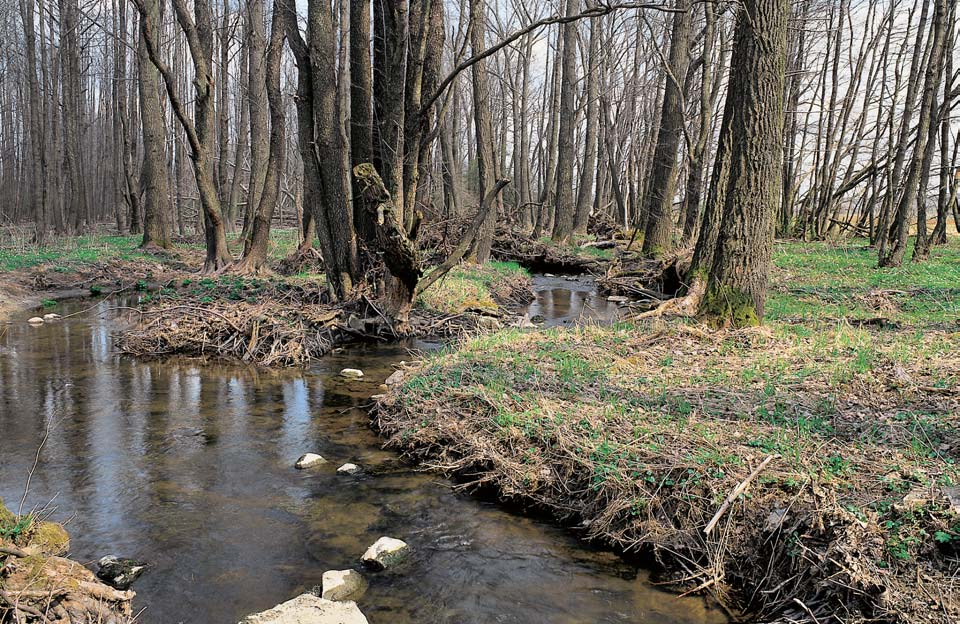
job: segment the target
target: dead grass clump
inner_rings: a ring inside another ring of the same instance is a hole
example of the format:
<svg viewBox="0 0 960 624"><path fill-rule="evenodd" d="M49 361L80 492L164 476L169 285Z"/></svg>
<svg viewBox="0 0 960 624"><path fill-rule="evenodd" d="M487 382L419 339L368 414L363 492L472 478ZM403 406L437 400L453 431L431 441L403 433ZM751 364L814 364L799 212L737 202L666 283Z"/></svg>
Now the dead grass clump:
<svg viewBox="0 0 960 624"><path fill-rule="evenodd" d="M652 555L686 588L711 592L728 605L763 620L784 616L798 622L952 622L960 618L960 473L955 465L960 415L960 360L957 335L874 332L844 328L807 337L763 329L717 332L677 324L555 330L536 333L503 332L470 340L459 351L433 356L391 388L375 407L375 422L393 445L439 470L458 475L467 487L492 486L505 498L551 511L560 521L585 527L586 537Z"/></svg>

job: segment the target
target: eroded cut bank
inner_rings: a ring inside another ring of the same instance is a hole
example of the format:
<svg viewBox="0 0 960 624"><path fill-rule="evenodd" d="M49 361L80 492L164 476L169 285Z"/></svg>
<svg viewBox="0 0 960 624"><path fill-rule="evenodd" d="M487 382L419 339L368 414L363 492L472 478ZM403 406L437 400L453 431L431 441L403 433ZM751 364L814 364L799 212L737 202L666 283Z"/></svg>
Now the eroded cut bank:
<svg viewBox="0 0 960 624"><path fill-rule="evenodd" d="M684 588L709 591L726 604L763 621L783 617L784 621L901 622L952 621L959 617L958 558L960 546L960 493L956 460L960 411L958 334L945 331L885 332L840 327L814 334L761 328L715 332L680 323L560 329L529 333L507 331L466 341L458 351L436 354L406 373L376 404L373 418L391 446L476 486L492 487L505 499L550 512L561 522L586 528L584 535L624 550L651 554Z"/></svg>

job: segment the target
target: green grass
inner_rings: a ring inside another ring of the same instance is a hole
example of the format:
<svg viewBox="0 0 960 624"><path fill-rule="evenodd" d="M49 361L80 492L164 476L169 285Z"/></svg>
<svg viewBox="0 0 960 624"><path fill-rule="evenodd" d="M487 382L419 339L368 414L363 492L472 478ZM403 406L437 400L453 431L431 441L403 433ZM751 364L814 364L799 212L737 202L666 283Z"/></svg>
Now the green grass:
<svg viewBox="0 0 960 624"><path fill-rule="evenodd" d="M777 244L774 255L770 294L767 301L766 316L767 320L800 319L806 320L829 319L863 319L881 317L905 324L925 325L955 321L960 315L960 238L952 237L947 246L935 247L928 261L916 264L907 260L901 268L878 269L876 250L868 248L865 240L854 240L836 244L787 242Z"/></svg>
<svg viewBox="0 0 960 624"><path fill-rule="evenodd" d="M26 244L0 246L0 271L12 271L46 265L57 272L67 272L79 266L113 259L128 260L142 259L159 260L156 256L141 252L138 248L141 241L141 236L95 235L85 235L77 237L65 237L41 246ZM282 259L294 251L298 243L297 229L275 229L271 230L271 242L268 256L274 260ZM176 243L173 249L197 251L203 251L203 242ZM236 257L243 249L238 240L238 233L228 235L228 244Z"/></svg>
<svg viewBox="0 0 960 624"><path fill-rule="evenodd" d="M528 273L515 262L491 262L483 266L466 263L457 266L430 288L420 295L417 304L422 307L449 314L455 314L470 309L496 310L498 306L498 299L503 296L509 296L512 282L528 279Z"/></svg>

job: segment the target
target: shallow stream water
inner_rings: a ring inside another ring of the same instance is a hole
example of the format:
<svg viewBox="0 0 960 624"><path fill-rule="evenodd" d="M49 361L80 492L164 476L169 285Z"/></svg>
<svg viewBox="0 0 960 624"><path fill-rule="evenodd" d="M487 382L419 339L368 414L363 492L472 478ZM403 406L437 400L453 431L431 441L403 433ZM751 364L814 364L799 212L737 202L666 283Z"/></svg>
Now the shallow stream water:
<svg viewBox="0 0 960 624"><path fill-rule="evenodd" d="M83 315L35 328L19 320L0 328L0 497L15 509L42 442L24 508L49 507L54 519L65 521L72 537L71 556L87 564L109 553L146 560L151 566L135 585L139 623L230 623L318 586L324 570L356 567L359 555L382 534L404 539L413 546L413 559L396 573L367 574L371 586L359 604L372 624L439 623L580 623L713 624L727 621L724 615L699 598L680 598L653 587L646 573L613 554L590 548L562 529L453 491L449 481L402 464L394 453L382 450L363 407L395 364L437 344L422 342L349 348L304 371L265 372L250 368L170 361L145 363L116 355L111 335L117 326L112 302L103 302ZM528 311L554 325L586 320L608 320L615 312L590 282L537 277L537 300ZM292 463L304 452L318 452L330 462L316 470L296 471ZM360 477L337 476L335 469L348 460L365 468ZM366 376L357 382L336 375L346 366L364 369ZM91 307L90 300L59 305L61 315Z"/></svg>

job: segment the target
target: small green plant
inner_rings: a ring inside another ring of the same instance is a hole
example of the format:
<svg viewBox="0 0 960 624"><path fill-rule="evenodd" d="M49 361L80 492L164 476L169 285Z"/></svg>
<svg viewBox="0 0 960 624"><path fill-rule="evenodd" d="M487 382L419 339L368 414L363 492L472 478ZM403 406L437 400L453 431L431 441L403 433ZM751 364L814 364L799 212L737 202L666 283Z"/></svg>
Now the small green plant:
<svg viewBox="0 0 960 624"><path fill-rule="evenodd" d="M103 290L101 286L97 285L91 285L89 288L90 293L94 296L98 296L102 294Z"/></svg>
<svg viewBox="0 0 960 624"><path fill-rule="evenodd" d="M57 301L49 299L46 299L42 301L42 306L46 308L53 307L57 305Z"/></svg>

